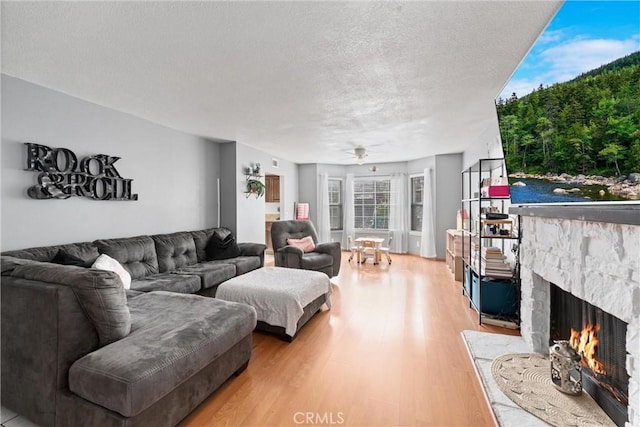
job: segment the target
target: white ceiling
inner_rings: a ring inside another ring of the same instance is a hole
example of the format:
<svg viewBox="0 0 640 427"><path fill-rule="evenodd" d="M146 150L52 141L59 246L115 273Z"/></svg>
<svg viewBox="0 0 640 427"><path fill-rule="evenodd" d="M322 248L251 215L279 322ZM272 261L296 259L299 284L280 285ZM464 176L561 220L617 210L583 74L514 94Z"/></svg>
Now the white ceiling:
<svg viewBox="0 0 640 427"><path fill-rule="evenodd" d="M497 126L494 99L559 7L562 1L303 2L2 2L2 72L185 132L219 140L234 140L296 163L355 163L345 151L358 145L371 148L367 161L400 161L465 150L472 144L488 144L478 138Z"/></svg>

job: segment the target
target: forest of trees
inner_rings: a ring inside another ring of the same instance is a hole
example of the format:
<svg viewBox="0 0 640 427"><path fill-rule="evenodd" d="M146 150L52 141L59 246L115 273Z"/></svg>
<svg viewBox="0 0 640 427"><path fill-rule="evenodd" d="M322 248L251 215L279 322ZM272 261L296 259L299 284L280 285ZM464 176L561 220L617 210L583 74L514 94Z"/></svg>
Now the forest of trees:
<svg viewBox="0 0 640 427"><path fill-rule="evenodd" d="M570 81L540 88L519 99L514 92L509 100L498 99L497 106L501 136L508 171L542 174L549 172L560 173L611 176L640 172L640 51L639 51L581 75Z"/></svg>

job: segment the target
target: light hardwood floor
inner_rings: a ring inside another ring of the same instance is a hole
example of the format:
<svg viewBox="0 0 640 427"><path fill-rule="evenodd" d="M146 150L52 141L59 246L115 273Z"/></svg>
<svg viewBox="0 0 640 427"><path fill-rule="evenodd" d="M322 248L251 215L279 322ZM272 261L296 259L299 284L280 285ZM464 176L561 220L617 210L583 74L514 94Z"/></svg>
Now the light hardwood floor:
<svg viewBox="0 0 640 427"><path fill-rule="evenodd" d="M461 294L460 283L454 281L444 262L427 260L413 255L393 255L393 264L363 265L347 262L348 253L344 252L340 275L333 279L333 307L328 311L325 306L301 331L293 343L285 343L270 335L254 332L254 352L247 370L229 381L182 422L181 426L274 426L297 425L396 426L492 426L494 422L459 332L466 329L512 334L517 332L489 326L477 326L477 314L470 309Z"/></svg>

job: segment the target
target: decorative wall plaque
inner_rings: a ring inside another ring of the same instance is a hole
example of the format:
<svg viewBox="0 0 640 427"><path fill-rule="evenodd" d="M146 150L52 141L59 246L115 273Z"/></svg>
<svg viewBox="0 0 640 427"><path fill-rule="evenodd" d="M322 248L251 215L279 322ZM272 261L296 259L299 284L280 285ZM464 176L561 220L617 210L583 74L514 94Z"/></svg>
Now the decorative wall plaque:
<svg viewBox="0 0 640 427"><path fill-rule="evenodd" d="M132 194L132 179L122 178L114 165L120 158L103 154L99 154L83 158L79 162L75 153L67 148L54 148L43 145L31 143L25 143L27 152L25 170L39 172L37 176L37 184L28 188L27 195L35 199L66 199L72 196L88 197L97 200L118 200L123 201L138 200L138 194Z"/></svg>

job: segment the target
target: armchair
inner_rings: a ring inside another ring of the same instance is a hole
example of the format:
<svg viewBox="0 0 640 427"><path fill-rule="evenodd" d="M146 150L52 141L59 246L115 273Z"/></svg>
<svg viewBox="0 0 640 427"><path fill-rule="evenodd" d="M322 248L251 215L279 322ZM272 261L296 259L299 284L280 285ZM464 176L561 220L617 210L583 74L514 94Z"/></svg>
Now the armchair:
<svg viewBox="0 0 640 427"><path fill-rule="evenodd" d="M275 265L281 267L303 269L319 271L324 273L331 278L338 275L340 269L341 255L341 246L339 242L318 243L317 234L314 225L309 221L293 220L275 221L271 228L271 235L274 254ZM300 248L288 244L287 239L300 239L308 236L312 237L316 249L310 252L304 252Z"/></svg>

